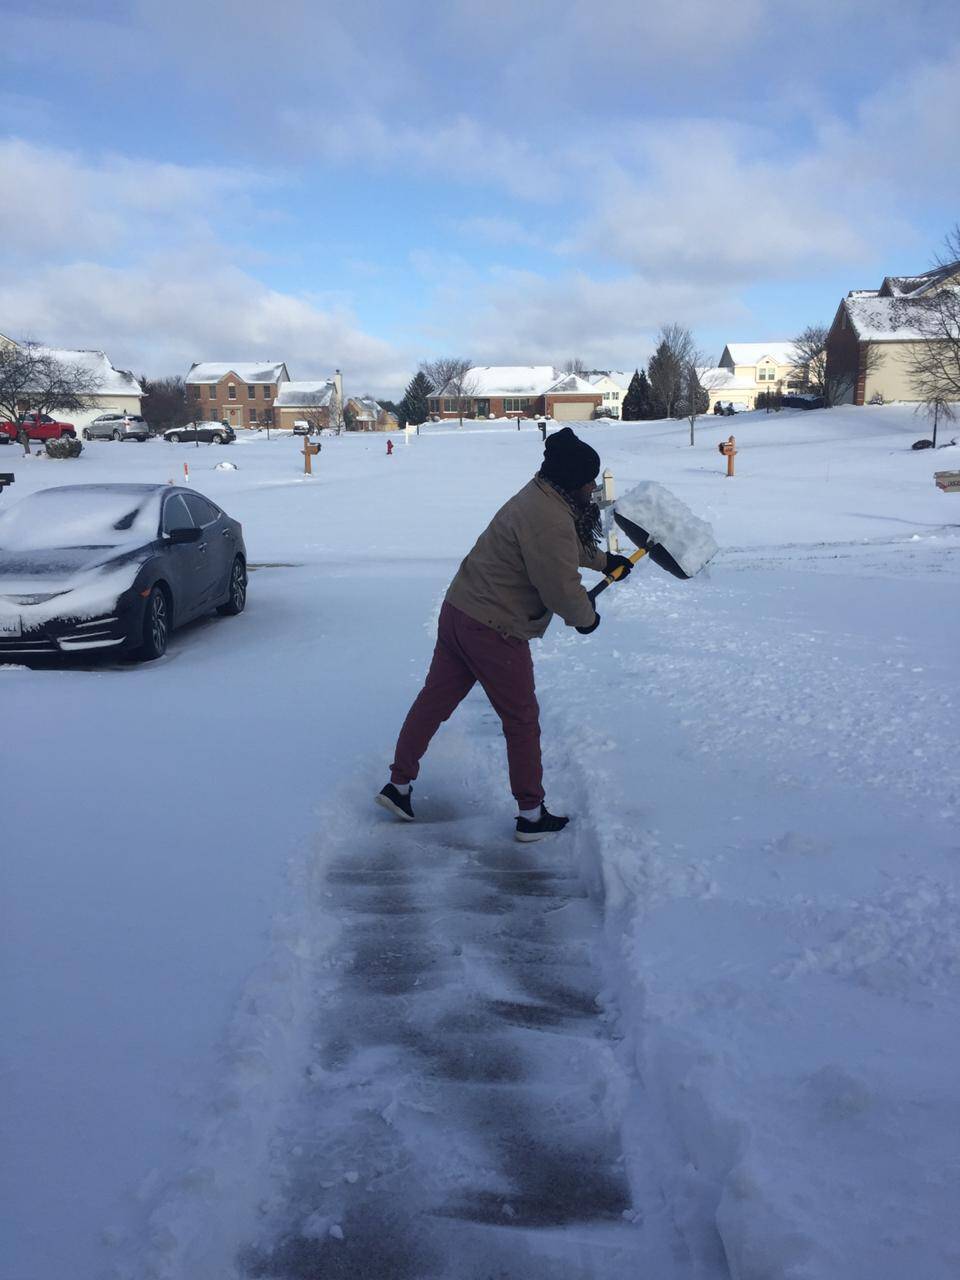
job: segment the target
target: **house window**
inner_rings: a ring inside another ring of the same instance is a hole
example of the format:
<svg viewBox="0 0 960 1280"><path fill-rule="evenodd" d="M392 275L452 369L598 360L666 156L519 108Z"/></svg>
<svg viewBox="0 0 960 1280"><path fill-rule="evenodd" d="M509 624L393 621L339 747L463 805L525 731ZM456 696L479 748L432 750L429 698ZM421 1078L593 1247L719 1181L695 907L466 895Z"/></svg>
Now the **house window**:
<svg viewBox="0 0 960 1280"><path fill-rule="evenodd" d="M228 384L228 397L231 401L236 399L236 388L235 384Z"/></svg>
<svg viewBox="0 0 960 1280"><path fill-rule="evenodd" d="M255 423L258 421L256 408L251 407L249 411L249 415L251 423Z"/></svg>
<svg viewBox="0 0 960 1280"><path fill-rule="evenodd" d="M439 412L439 401L436 399L430 399L428 402L428 407L430 412L433 413Z"/></svg>
<svg viewBox="0 0 960 1280"><path fill-rule="evenodd" d="M218 387L215 384L208 387L209 398L212 400L216 399Z"/></svg>
<svg viewBox="0 0 960 1280"><path fill-rule="evenodd" d="M193 390L194 399L200 400L201 396L201 386L196 386Z"/></svg>
<svg viewBox="0 0 960 1280"><path fill-rule="evenodd" d="M456 412L458 407L456 399L444 399L444 412Z"/></svg>
<svg viewBox="0 0 960 1280"><path fill-rule="evenodd" d="M775 368L771 366L767 366L758 368L758 382L771 382L775 380L776 374Z"/></svg>
<svg viewBox="0 0 960 1280"><path fill-rule="evenodd" d="M270 385L263 385L263 398L268 399L271 393L271 389Z"/></svg>
<svg viewBox="0 0 960 1280"><path fill-rule="evenodd" d="M515 411L522 411L527 409L531 403L530 398L508 398L503 401L504 408L504 412Z"/></svg>
<svg viewBox="0 0 960 1280"><path fill-rule="evenodd" d="M256 387L254 386L248 385L247 389L248 393L248 398L251 400L255 399L256 395Z"/></svg>

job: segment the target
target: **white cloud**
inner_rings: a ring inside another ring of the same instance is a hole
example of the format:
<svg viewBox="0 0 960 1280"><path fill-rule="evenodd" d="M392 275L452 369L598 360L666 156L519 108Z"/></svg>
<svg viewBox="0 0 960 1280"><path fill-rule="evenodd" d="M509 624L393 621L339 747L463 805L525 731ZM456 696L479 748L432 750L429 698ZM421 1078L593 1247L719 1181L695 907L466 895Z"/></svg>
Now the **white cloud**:
<svg viewBox="0 0 960 1280"><path fill-rule="evenodd" d="M0 139L0 169L4 174L4 198L0 203L0 253L33 256L100 252L114 254L131 248L188 235L195 238L211 234L211 222L227 201L240 202L265 183L262 176L246 169L212 166L189 166L110 155L90 161L64 149L40 146L15 138Z"/></svg>
<svg viewBox="0 0 960 1280"><path fill-rule="evenodd" d="M344 309L323 309L308 295L294 295L270 288L237 268L198 255L157 255L137 265L119 268L87 262L48 268L19 283L0 283L0 311L4 331L14 337L32 336L57 345L104 348L115 364L151 374L182 373L196 360L284 359L294 377L320 376L340 367L349 386L389 392L405 385L413 361L386 342L364 333L351 313ZM29 318L29 335L19 318Z"/></svg>

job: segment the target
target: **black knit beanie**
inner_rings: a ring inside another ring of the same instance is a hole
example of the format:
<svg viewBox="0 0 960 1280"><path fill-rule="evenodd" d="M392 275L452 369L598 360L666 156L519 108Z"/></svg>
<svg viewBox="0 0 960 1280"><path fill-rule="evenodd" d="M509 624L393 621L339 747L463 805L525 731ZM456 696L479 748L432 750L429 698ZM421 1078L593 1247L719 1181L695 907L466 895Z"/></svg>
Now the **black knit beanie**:
<svg viewBox="0 0 960 1280"><path fill-rule="evenodd" d="M573 492L596 478L600 470L600 457L594 449L576 436L569 427L547 436L544 449L544 460L539 473L542 478L569 492Z"/></svg>

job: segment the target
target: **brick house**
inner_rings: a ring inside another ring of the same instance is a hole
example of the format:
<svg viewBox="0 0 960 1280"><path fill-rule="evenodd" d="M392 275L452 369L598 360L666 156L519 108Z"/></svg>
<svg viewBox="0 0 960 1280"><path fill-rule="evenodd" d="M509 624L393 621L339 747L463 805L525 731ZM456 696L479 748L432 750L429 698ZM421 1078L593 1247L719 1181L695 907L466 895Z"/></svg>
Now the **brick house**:
<svg viewBox="0 0 960 1280"><path fill-rule="evenodd" d="M463 393L458 396L445 387L428 399L430 415L446 419L463 417L488 418L549 416L559 420L583 420L591 418L595 409L603 403L603 393L575 374L558 375L553 366L480 366L469 369L463 380Z"/></svg>
<svg viewBox="0 0 960 1280"><path fill-rule="evenodd" d="M923 313L923 303L940 290L960 288L960 260L918 275L909 277L885 277L878 290L853 290L841 302L829 331L826 344L826 377L842 390L838 401L862 405L876 398L919 402L920 396L911 379L910 358L918 343L929 342L918 322Z"/></svg>
<svg viewBox="0 0 960 1280"><path fill-rule="evenodd" d="M239 363L233 364L204 362L193 364L185 379L188 409L196 419L225 422L236 429L255 428L274 423L274 405L281 385L290 381L285 363Z"/></svg>

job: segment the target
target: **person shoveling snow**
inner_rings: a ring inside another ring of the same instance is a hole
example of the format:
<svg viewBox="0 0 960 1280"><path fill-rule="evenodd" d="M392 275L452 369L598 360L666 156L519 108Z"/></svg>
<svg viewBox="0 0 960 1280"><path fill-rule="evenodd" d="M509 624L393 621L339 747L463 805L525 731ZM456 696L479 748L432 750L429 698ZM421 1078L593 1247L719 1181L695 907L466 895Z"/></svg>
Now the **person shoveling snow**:
<svg viewBox="0 0 960 1280"><path fill-rule="evenodd" d="M592 498L601 458L567 427L546 438L543 463L537 475L499 510L462 563L441 607L437 642L426 682L404 721L396 747L390 778L375 800L402 820L412 821L411 785L418 775L420 761L436 731L479 680L501 721L506 742L511 789L517 804L516 839L530 842L564 829L569 818L551 814L544 805L539 718L529 640L543 635L555 613L582 634L593 633L601 621L593 602L600 591L628 573L644 553L682 577L691 576L716 549L706 525L691 534L683 525L683 506L658 485L639 486L618 522L641 549L629 558L599 548L600 512ZM603 581L589 593L579 580L580 567L604 573ZM661 545L666 539L677 545L685 566L679 567Z"/></svg>

